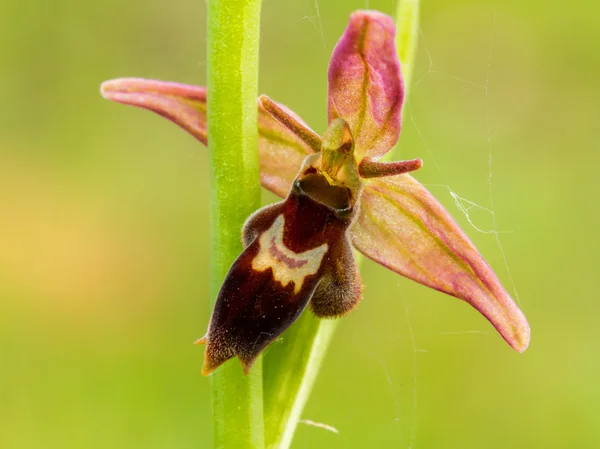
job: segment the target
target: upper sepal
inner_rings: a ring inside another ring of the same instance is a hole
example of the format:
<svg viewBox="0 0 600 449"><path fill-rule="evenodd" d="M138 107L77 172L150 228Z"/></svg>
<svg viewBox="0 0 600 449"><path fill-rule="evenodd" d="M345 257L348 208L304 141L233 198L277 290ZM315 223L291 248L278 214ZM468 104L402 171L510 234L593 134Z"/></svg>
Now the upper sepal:
<svg viewBox="0 0 600 449"><path fill-rule="evenodd" d="M347 28L333 51L329 68L328 114L330 122L340 117L349 123L356 145L356 154L358 161L364 156L376 159L388 152L398 140L401 126L401 111L404 94L403 83L394 39L396 32L392 18L376 11L357 11L351 15Z"/></svg>
<svg viewBox="0 0 600 449"><path fill-rule="evenodd" d="M368 257L398 273L418 282L466 301L483 314L514 349L521 352L528 347L530 335L529 326L523 314L500 283L494 272L448 213L429 191L408 174L391 177L370 179L366 181L359 215L355 225L351 230L354 246Z"/></svg>

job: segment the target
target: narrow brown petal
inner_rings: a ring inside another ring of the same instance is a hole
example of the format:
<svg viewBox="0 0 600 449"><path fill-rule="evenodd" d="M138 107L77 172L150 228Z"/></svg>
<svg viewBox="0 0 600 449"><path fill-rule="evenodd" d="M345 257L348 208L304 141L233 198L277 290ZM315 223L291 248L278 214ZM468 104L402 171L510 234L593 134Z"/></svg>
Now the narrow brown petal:
<svg viewBox="0 0 600 449"><path fill-rule="evenodd" d="M396 272L420 283L464 300L473 306L489 320L503 337L515 350L522 352L528 347L530 335L529 326L523 314L500 283L494 272L448 213L429 191L408 174L393 177L372 179L365 182L360 212L356 223L351 230L355 247L368 257Z"/></svg>
<svg viewBox="0 0 600 449"><path fill-rule="evenodd" d="M259 105L261 106L267 111L278 121L305 142L315 153L320 151L321 147L321 137L311 129L293 113L282 106L277 104L264 94L259 97Z"/></svg>
<svg viewBox="0 0 600 449"><path fill-rule="evenodd" d="M365 157L359 164L358 170L361 177L366 178L371 178L391 176L407 173L418 170L422 167L423 163L421 159L416 159L403 161L389 162L390 163L373 161Z"/></svg>
<svg viewBox="0 0 600 449"><path fill-rule="evenodd" d="M259 130L259 149L261 180L263 186L281 197L287 196L294 180L305 158L310 154L314 154L313 148L306 143L307 142L281 123L259 104L258 124ZM273 102L282 110L288 113L298 123L310 130L307 124L300 118L283 105Z"/></svg>
<svg viewBox="0 0 600 449"><path fill-rule="evenodd" d="M201 142L207 145L206 88L202 87L169 82L136 78L124 78L107 81L101 85L101 93L107 99L121 103L148 109L172 121L187 131ZM313 149L303 140L283 125L259 104L258 126L259 130L259 152L261 168L261 180L264 187L282 197L286 196L302 162L307 155L313 153ZM276 106L290 116L307 129L310 129L302 120L282 105L272 102Z"/></svg>
<svg viewBox="0 0 600 449"><path fill-rule="evenodd" d="M335 47L330 63L329 70L328 113L330 122L340 117L348 122L355 140L357 161L365 156L377 159L389 151L398 139L401 126L401 110L404 94L403 85L394 38L396 32L394 22L390 17L375 11L357 11L351 15L349 23L343 35Z"/></svg>

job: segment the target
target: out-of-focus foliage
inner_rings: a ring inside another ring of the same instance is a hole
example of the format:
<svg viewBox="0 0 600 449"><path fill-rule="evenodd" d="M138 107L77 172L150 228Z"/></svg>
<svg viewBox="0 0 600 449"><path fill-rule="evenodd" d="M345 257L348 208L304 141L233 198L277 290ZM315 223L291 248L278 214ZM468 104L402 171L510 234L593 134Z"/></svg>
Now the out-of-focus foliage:
<svg viewBox="0 0 600 449"><path fill-rule="evenodd" d="M594 2L572 2L567 10L560 2L436 1L421 3L421 38L401 142L403 158L423 157L426 166L417 174L457 218L512 293L511 277L532 329L532 345L522 356L509 349L481 316L460 302L410 282L366 261L364 269L365 298L361 306L342 322L303 417L337 427L339 435L303 424L297 431L295 448L415 448L598 447L600 443L600 364L598 354L600 302L594 286L599 248L596 174L600 161L596 125L600 72L598 16L600 9ZM51 2L7 0L0 10L0 448L210 448L209 381L200 377L201 350L191 344L204 331L208 318L208 160L205 148L161 117L102 101L97 91L101 80L122 76L140 76L199 84L205 83L205 2ZM264 2L260 85L263 92L295 109L321 133L325 128L326 66L332 49L352 10L368 6L392 14L396 9L393 1L300 1ZM494 215L472 203L489 209L490 149ZM469 217L456 204L451 192L458 195Z"/></svg>

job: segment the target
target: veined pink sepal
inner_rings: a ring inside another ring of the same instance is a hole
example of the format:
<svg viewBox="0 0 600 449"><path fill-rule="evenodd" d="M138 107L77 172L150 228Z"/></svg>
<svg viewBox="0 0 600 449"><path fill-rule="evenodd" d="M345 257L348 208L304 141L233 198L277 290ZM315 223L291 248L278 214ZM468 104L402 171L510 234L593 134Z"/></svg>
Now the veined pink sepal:
<svg viewBox="0 0 600 449"><path fill-rule="evenodd" d="M141 107L155 112L180 126L200 141L206 145L207 141L206 92L206 87L187 85L178 83L138 78L121 78L104 82L101 86L101 93L104 98L123 104Z"/></svg>
<svg viewBox="0 0 600 449"><path fill-rule="evenodd" d="M101 86L101 94L107 99L124 104L135 106L150 110L174 122L204 144L207 145L206 87L188 85L172 82L135 78L122 78L106 81ZM259 153L261 169L261 181L263 186L281 197L286 196L302 162L306 156L314 151L304 140L282 124L259 104L258 124L259 136ZM300 124L310 129L300 118L284 106L270 100L272 104L286 112Z"/></svg>
<svg viewBox="0 0 600 449"><path fill-rule="evenodd" d="M503 287L493 271L449 214L427 189L409 175L405 174L393 177L369 179L365 183L359 215L351 232L354 246L369 258L410 279L468 302L488 319L502 336L516 351L523 352L529 344L530 330L524 315Z"/></svg>
<svg viewBox="0 0 600 449"><path fill-rule="evenodd" d="M329 66L328 116L330 122L339 117L343 118L349 125L355 140L357 161L366 157L377 159L389 151L398 140L401 127L401 111L404 94L403 84L394 39L396 32L393 20L388 16L375 11L357 11L351 15L349 23L343 35L335 47Z"/></svg>

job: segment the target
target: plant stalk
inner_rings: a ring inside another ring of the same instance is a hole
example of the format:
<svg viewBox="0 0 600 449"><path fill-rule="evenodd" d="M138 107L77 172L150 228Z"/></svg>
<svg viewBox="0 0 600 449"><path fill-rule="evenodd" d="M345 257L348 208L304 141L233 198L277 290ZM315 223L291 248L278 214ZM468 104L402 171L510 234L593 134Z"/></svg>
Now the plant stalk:
<svg viewBox="0 0 600 449"><path fill-rule="evenodd" d="M306 310L300 317L285 333L281 341L273 344L265 358L264 369L265 432L266 448L271 449L287 449L291 444L297 424L308 399L327 349L333 336L338 320L320 320Z"/></svg>
<svg viewBox="0 0 600 449"><path fill-rule="evenodd" d="M418 39L419 29L419 11L420 9L419 0L402 0L397 4L396 19L396 24L397 32L395 40L398 55L401 65L405 90L405 95L404 100L406 104L408 96L410 84L412 80L413 69Z"/></svg>
<svg viewBox="0 0 600 449"><path fill-rule="evenodd" d="M208 5L208 42L207 107L211 181L210 230L210 285L211 309L230 266L242 250L241 229L246 217L260 207L260 184L257 145L258 51L261 0L209 0ZM262 365L260 358L246 377L239 363L228 363L212 375L214 447L221 449L264 449Z"/></svg>

